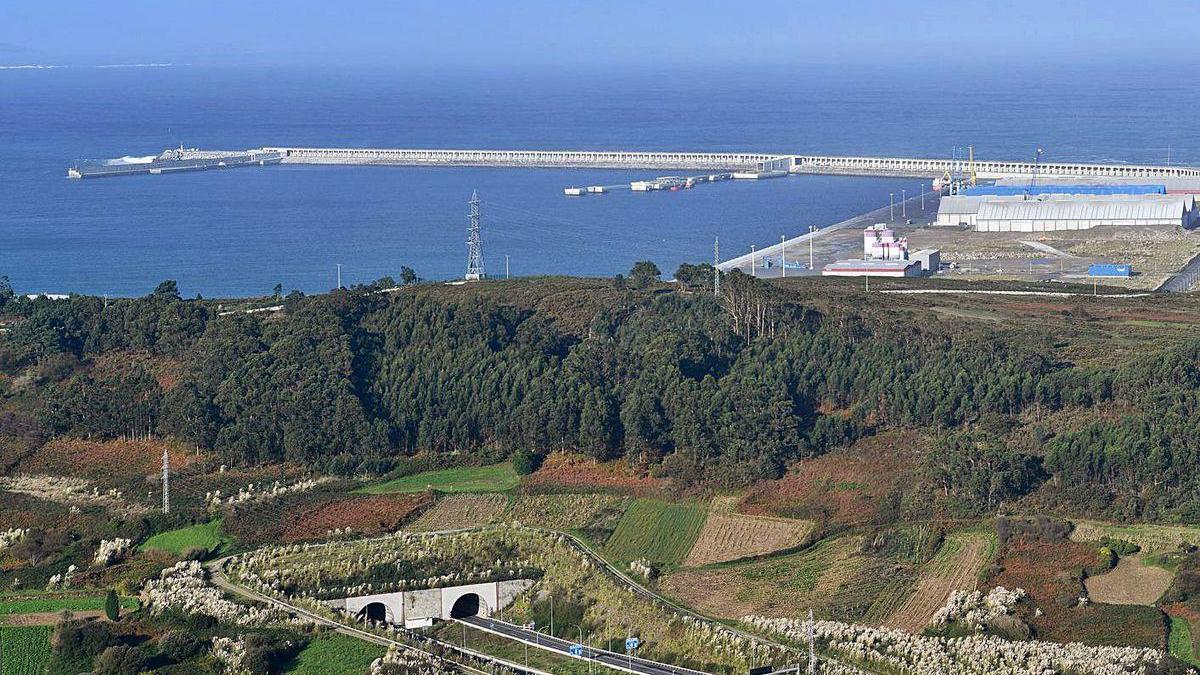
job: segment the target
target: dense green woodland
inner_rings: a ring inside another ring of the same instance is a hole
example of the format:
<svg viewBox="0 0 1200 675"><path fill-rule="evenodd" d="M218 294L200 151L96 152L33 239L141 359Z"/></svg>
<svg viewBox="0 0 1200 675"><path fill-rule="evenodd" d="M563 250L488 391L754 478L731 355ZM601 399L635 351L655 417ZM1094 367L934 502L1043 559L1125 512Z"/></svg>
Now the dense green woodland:
<svg viewBox="0 0 1200 675"><path fill-rule="evenodd" d="M782 475L788 465L882 430L917 427L933 440L922 460L920 487L961 511L989 511L1039 490L1075 510L1200 522L1200 339L1146 354L1119 368L1081 367L1056 359L1052 337L1040 331L959 324L952 332L850 306L819 312L798 303L788 290L735 273L724 281L724 298L632 277L614 284L570 279L482 284L470 290L420 284L392 294L362 288L309 297L288 296L283 313L218 315L214 301L181 299L170 281L146 297L108 301L80 295L67 301L31 300L0 293L0 311L10 328L0 341L0 393L16 400L21 373L36 383L36 406L0 411L7 433L107 438L153 430L213 450L229 463L301 462L331 473L386 472L414 454L452 455L460 462L492 460L521 449L543 454L566 449L626 461L687 485L733 486ZM1080 410L1082 423L1060 429L1035 421L1058 411ZM171 379L150 370L161 363L175 365ZM113 352L154 358L103 359Z"/></svg>

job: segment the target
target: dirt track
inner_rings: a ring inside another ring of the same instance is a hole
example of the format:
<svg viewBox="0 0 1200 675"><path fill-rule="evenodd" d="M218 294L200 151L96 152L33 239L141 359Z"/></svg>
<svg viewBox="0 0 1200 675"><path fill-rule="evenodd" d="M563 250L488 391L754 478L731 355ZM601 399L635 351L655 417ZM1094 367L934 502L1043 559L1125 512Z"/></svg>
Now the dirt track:
<svg viewBox="0 0 1200 675"><path fill-rule="evenodd" d="M0 618L0 625L20 626L52 625L58 622L61 612L42 612L38 613L16 614ZM86 611L71 611L72 616L77 619L92 618L100 618L104 616L103 611L93 610Z"/></svg>

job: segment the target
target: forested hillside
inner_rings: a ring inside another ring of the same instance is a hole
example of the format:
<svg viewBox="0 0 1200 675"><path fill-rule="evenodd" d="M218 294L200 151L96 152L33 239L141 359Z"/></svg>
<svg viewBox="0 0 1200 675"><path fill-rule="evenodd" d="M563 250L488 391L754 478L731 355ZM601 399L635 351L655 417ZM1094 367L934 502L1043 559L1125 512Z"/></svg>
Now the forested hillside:
<svg viewBox="0 0 1200 675"><path fill-rule="evenodd" d="M0 443L7 463L58 434L103 439L127 435L168 435L217 453L230 465L293 461L334 473L386 473L413 455L444 457L447 464L501 459L519 449L542 455L568 449L604 459L619 458L681 486L741 486L782 475L794 463L888 429L918 430L931 444L922 457L919 491L955 512L982 512L1034 496L1073 511L1117 510L1121 516L1200 520L1200 336L1194 326L1131 350L1130 359L1105 359L1095 317L1111 305L1102 299L1056 315L1051 321L934 320L928 308L810 281L783 287L736 274L726 279L723 298L677 285L573 279L537 279L453 287L421 284L382 294L371 287L285 299L283 312L220 315L216 301L181 299L170 281L142 299L0 299L6 333L0 336Z"/></svg>

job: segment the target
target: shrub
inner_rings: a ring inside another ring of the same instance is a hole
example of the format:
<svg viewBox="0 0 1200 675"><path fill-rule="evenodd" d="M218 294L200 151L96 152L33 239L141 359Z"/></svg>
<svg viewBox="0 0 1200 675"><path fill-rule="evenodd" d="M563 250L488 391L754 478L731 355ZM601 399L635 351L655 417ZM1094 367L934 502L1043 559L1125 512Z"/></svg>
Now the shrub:
<svg viewBox="0 0 1200 675"><path fill-rule="evenodd" d="M163 635L158 642L159 650L166 656L175 661L185 661L199 654L203 647L201 641L192 634L182 630L172 630Z"/></svg>
<svg viewBox="0 0 1200 675"><path fill-rule="evenodd" d="M61 623L57 626L53 639L54 651L69 659L91 658L100 653L108 647L114 645L116 641L112 628L109 624L101 622L82 620L69 620Z"/></svg>
<svg viewBox="0 0 1200 675"><path fill-rule="evenodd" d="M107 618L111 621L116 621L119 617L120 609L119 600L115 591L115 590L110 589L106 595L104 612Z"/></svg>
<svg viewBox="0 0 1200 675"><path fill-rule="evenodd" d="M141 672L145 669L146 658L140 649L124 645L110 646L95 659L93 670L93 675L128 675Z"/></svg>
<svg viewBox="0 0 1200 675"><path fill-rule="evenodd" d="M520 448L513 453L512 460L513 466L516 473L522 476L531 474L536 471L541 462L541 457L526 448Z"/></svg>
<svg viewBox="0 0 1200 675"><path fill-rule="evenodd" d="M1137 553L1141 550L1140 546L1132 542L1126 540L1108 537L1103 537L1100 541L1101 545L1109 549L1118 556L1123 557L1129 556Z"/></svg>
<svg viewBox="0 0 1200 675"><path fill-rule="evenodd" d="M255 675L267 675L276 671L275 664L284 663L288 661L297 654L304 644L294 640L283 640L260 634L250 634L244 638L245 652L243 663L248 670Z"/></svg>

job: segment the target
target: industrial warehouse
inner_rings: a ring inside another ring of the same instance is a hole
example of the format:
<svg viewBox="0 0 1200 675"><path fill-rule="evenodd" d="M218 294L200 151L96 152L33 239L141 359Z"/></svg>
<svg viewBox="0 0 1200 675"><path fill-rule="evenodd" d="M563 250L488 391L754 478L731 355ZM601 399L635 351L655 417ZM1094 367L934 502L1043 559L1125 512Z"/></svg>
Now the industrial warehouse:
<svg viewBox="0 0 1200 675"><path fill-rule="evenodd" d="M979 232L1046 232L1090 229L1101 226L1131 227L1140 226L1193 227L1200 216L1196 209L1195 194L1200 191L1200 185L1194 182L1173 184L1170 189L1164 184L1153 185L1113 183L1051 184L1034 187L1001 182L995 185L970 187L942 198L934 225L966 227Z"/></svg>

